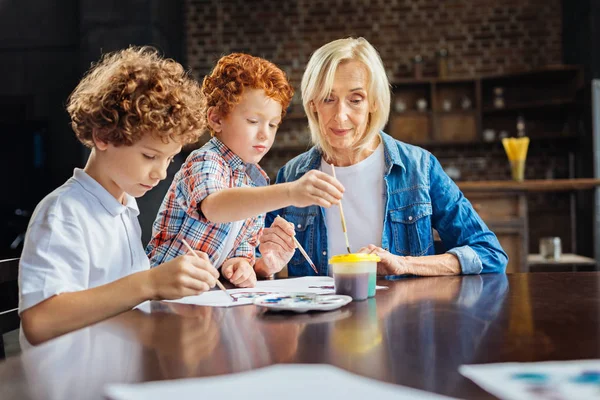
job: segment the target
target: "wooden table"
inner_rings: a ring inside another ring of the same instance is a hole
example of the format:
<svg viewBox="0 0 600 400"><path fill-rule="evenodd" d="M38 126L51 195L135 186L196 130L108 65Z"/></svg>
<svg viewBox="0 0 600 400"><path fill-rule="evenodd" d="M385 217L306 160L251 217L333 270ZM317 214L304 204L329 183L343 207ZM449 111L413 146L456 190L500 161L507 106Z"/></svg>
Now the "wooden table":
<svg viewBox="0 0 600 400"><path fill-rule="evenodd" d="M295 315L264 314L252 305L227 309L152 303L153 311L150 315L136 309L91 327L69 334L0 363L0 399L101 399L103 387L108 382L131 382L217 375L244 371L279 363L328 363L371 378L467 399L494 398L457 372L459 365L476 363L586 359L600 358L600 272L579 272L420 278L392 282L380 281L390 289L378 292L376 298L351 304L342 309L328 313Z"/></svg>

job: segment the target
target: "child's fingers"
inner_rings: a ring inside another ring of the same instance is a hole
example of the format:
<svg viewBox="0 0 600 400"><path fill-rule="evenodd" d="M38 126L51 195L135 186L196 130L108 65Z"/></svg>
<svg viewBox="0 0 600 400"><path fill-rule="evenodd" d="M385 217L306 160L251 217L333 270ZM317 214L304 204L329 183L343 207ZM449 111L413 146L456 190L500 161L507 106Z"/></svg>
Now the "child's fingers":
<svg viewBox="0 0 600 400"><path fill-rule="evenodd" d="M218 271L214 267L210 261L206 253L197 251L195 252L200 256L200 260L196 257L192 256L191 261L192 265L198 269L206 271L212 275L216 279L218 279L219 275Z"/></svg>
<svg viewBox="0 0 600 400"><path fill-rule="evenodd" d="M318 180L314 183L314 187L324 194L321 197L328 199L330 198L338 201L342 199L343 195L343 190L341 190L335 185L330 182L323 180ZM328 175L324 175L330 179L335 179Z"/></svg>
<svg viewBox="0 0 600 400"><path fill-rule="evenodd" d="M253 277L252 273L249 278L246 280L236 285L236 286L244 288L248 288L255 287L256 283L256 280L254 275Z"/></svg>
<svg viewBox="0 0 600 400"><path fill-rule="evenodd" d="M207 282L203 280L196 279L192 277L188 276L182 281L183 287L181 293L182 297L196 295L199 293L207 291L211 288Z"/></svg>
<svg viewBox="0 0 600 400"><path fill-rule="evenodd" d="M190 268L186 269L186 272L189 277L197 281L206 282L209 287L213 287L215 286L218 275L216 277L213 273L214 268L210 265L210 269L206 268L200 268L193 266Z"/></svg>
<svg viewBox="0 0 600 400"><path fill-rule="evenodd" d="M334 187L340 194L344 192L345 190L344 186L334 177L333 176L321 171L315 170L313 170L319 181L324 182Z"/></svg>
<svg viewBox="0 0 600 400"><path fill-rule="evenodd" d="M230 280L231 277L233 273L233 265L229 265L221 268L221 273L226 279Z"/></svg>
<svg viewBox="0 0 600 400"><path fill-rule="evenodd" d="M314 187L310 193L316 200L319 204L325 207L329 207L333 205L339 204L341 197L337 198L332 195L325 190Z"/></svg>
<svg viewBox="0 0 600 400"><path fill-rule="evenodd" d="M235 285L237 285L247 280L250 275L250 269L252 269L247 267L248 266L243 266L243 264L238 264L236 269L231 278L230 277L230 282Z"/></svg>
<svg viewBox="0 0 600 400"><path fill-rule="evenodd" d="M196 250L195 249L195 253L201 258L206 261L210 262L210 259L206 253L202 251Z"/></svg>

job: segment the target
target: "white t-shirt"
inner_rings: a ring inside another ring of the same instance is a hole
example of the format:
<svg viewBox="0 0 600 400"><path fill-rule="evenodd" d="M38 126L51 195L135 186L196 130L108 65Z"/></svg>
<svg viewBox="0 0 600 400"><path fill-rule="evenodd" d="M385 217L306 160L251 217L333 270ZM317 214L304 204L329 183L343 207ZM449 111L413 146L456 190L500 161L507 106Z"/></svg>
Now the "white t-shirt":
<svg viewBox="0 0 600 400"><path fill-rule="evenodd" d="M236 240L239 233L245 222L245 220L233 221L228 234L224 241L223 248L217 260L213 265L217 268L221 268L222 264L227 260L227 257L233 249Z"/></svg>
<svg viewBox="0 0 600 400"><path fill-rule="evenodd" d="M351 251L355 253L361 248L371 244L381 246L386 196L386 191L384 178L385 170L385 158L383 144L380 143L376 150L367 158L356 164L346 167L335 167L336 178L341 182L345 189L342 200L342 204ZM347 254L346 244L341 221L339 206L334 206L325 209L325 219L327 230L328 254L330 258L338 254ZM331 166L322 158L320 170L331 175L332 173Z"/></svg>
<svg viewBox="0 0 600 400"><path fill-rule="evenodd" d="M141 229L137 218L139 211L136 201L132 196L126 195L126 206L120 203L96 181L80 169L75 169L73 177L43 199L36 208L29 223L19 267L19 313L57 294L83 290L99 286L119 279L132 273L149 269L149 262L141 242ZM25 348L30 346L21 332L21 347Z"/></svg>

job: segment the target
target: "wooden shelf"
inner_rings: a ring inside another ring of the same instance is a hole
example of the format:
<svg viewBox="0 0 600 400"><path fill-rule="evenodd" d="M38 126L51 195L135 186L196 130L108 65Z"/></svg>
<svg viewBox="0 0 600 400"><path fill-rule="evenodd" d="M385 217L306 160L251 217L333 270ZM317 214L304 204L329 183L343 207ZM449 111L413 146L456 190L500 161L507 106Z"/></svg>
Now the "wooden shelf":
<svg viewBox="0 0 600 400"><path fill-rule="evenodd" d="M475 181L457 182L458 187L465 192L554 192L578 190L586 190L593 189L600 185L600 179L585 178L579 179L536 180L527 180L520 182L510 180L494 181Z"/></svg>
<svg viewBox="0 0 600 400"><path fill-rule="evenodd" d="M496 108L486 107L483 109L483 113L487 114L509 112L528 109L547 107L552 107L568 105L572 105L576 104L574 99L555 99L553 100L544 100L528 102L521 103L517 103L509 104L502 108Z"/></svg>
<svg viewBox="0 0 600 400"><path fill-rule="evenodd" d="M481 80L502 80L521 77L525 77L535 75L549 73L571 72L576 73L580 71L581 67L577 65L568 65L557 64L553 65L549 65L544 67L523 71L518 71L508 72L500 74L492 74L481 76Z"/></svg>
<svg viewBox="0 0 600 400"><path fill-rule="evenodd" d="M437 83L450 83L473 82L479 80L485 81L488 80L502 80L550 73L571 72L576 73L580 71L581 67L577 65L560 65L556 64L530 70L515 71L499 74L491 74L476 76L459 76L443 78L435 77L424 77L420 79L416 79L407 77L394 80L391 84L400 86L409 85L423 85Z"/></svg>
<svg viewBox="0 0 600 400"><path fill-rule="evenodd" d="M397 117L402 116L410 116L412 117L417 116L421 116L428 117L432 114L431 110L420 111L416 110L405 110L407 111L397 112L393 112L392 111L391 116Z"/></svg>
<svg viewBox="0 0 600 400"><path fill-rule="evenodd" d="M439 110L433 111L433 113L439 116L450 115L475 115L477 114L477 110L473 109L465 110L459 109L455 109L457 110L444 111L446 110Z"/></svg>
<svg viewBox="0 0 600 400"><path fill-rule="evenodd" d="M500 139L495 139L492 141L486 141L482 139L475 140L451 141L435 140L412 142L405 142L409 144L424 147L435 147L433 146L447 147L465 145L477 145L498 146L502 146ZM530 137L531 142L554 140L556 139L561 140L577 140L579 136L573 135L567 135L559 133L554 134L547 134Z"/></svg>

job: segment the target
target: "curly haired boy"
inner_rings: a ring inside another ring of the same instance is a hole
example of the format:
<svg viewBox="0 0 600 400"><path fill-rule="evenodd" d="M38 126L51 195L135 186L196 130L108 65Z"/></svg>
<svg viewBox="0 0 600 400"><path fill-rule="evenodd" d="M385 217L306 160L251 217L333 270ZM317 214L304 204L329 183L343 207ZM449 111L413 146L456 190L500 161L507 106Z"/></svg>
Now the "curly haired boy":
<svg viewBox="0 0 600 400"><path fill-rule="evenodd" d="M255 252L264 224L265 213L289 205L300 207L317 204L327 207L338 203L344 188L332 177L319 171L314 171L296 182L270 186L268 177L258 164L271 147L280 124L293 95L293 90L282 70L268 60L241 53L234 53L220 58L210 75L204 78L202 89L206 102L203 114L213 138L201 148L192 152L175 177L161 206L153 226L152 238L146 250L154 267L185 252L180 239L186 239L193 248L206 253L215 267L221 269L221 274L237 287L254 287L257 275L269 276L262 259L256 259ZM293 242L281 243L286 249L295 247ZM284 222L285 229L293 231L293 227Z"/></svg>
<svg viewBox="0 0 600 400"><path fill-rule="evenodd" d="M73 176L39 203L30 221L20 262L19 283L20 292L19 307L22 322L21 343L24 348L89 325L130 309L146 300L179 298L208 290L215 285L218 273L204 253L199 253L203 261L190 254L183 255L151 270L141 242L141 230L137 218L139 213L135 198L142 196L165 177L168 165L185 144L197 141L204 128L203 110L204 102L199 85L187 75L181 65L172 60L161 58L154 49L146 47L131 47L104 56L79 83L69 98L67 109L71 117L72 127L80 141L92 150L84 169L75 169Z"/></svg>

